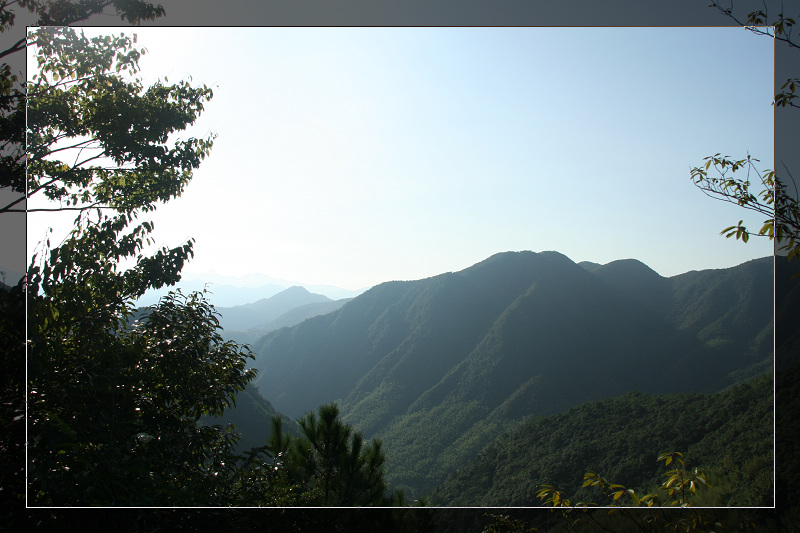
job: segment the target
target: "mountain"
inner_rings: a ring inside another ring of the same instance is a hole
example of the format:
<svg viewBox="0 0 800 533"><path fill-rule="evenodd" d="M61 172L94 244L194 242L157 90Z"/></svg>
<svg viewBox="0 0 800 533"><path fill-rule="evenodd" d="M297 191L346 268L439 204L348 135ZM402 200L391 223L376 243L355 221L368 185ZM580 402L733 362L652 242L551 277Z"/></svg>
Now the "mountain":
<svg viewBox="0 0 800 533"><path fill-rule="evenodd" d="M603 265L601 264L588 261L583 261L579 263L578 264L578 265L590 272L592 272L598 268L602 267Z"/></svg>
<svg viewBox="0 0 800 533"><path fill-rule="evenodd" d="M284 327L288 327L293 326L307 319L312 317L329 313L337 310L353 299L351 298L332 301L324 301L306 304L291 309L272 321L266 326L270 331Z"/></svg>
<svg viewBox="0 0 800 533"><path fill-rule="evenodd" d="M523 419L561 413L581 403L613 397L635 390L650 394L715 392L765 370L772 362L772 258L752 261L730 269L692 272L665 279L638 261L627 260L601 265L579 265L557 252L511 252L498 254L465 270L416 281L396 281L377 285L333 312L267 334L254 347L258 386L279 410L295 418L325 403L338 400L344 417L368 438L383 438L390 482L417 495L434 488L504 431L518 426Z"/></svg>
<svg viewBox="0 0 800 533"><path fill-rule="evenodd" d="M699 505L773 506L773 382L769 375L712 395L686 394L653 396L635 392L605 400L583 404L563 413L529 421L516 430L497 439L431 494L434 504L445 506L518 507L542 505L535 495L541 484L551 484L566 492L572 500L608 504L598 489L581 487L586 471L595 471L610 481L634 488L641 494L652 493L663 480L664 464L656 461L658 454L674 451L683 453L688 466L697 466L707 475L713 487L699 491Z"/></svg>
<svg viewBox="0 0 800 533"><path fill-rule="evenodd" d="M689 272L669 278L664 278L642 263L631 259L612 262L593 270L593 274L651 311L659 314L680 330L689 333L710 347L722 348L723 345L751 356L771 352L773 343L772 321L766 322L765 317L772 318L771 305L774 292L772 284L773 257L766 257L744 263L733 268ZM739 369L736 379L744 379L764 371L773 361L756 358L752 360L753 367ZM753 322L760 315L762 327L756 333Z"/></svg>
<svg viewBox="0 0 800 533"><path fill-rule="evenodd" d="M284 290L268 298L264 298L252 303L230 307L216 307L217 312L221 314L220 323L225 330L233 330L242 331L261 326L271 322L287 312L300 306L317 303L331 303L330 299L325 296L311 293L303 287L295 286Z"/></svg>
<svg viewBox="0 0 800 533"><path fill-rule="evenodd" d="M227 340L233 340L240 344L245 344L254 345L261 337L270 332L279 328L293 326L309 318L335 311L353 298L332 301L324 301L307 304L292 308L277 318L269 322L245 331L231 330L223 330L220 334Z"/></svg>
<svg viewBox="0 0 800 533"><path fill-rule="evenodd" d="M233 287L239 289L258 289L266 287L273 287L277 289L272 293L258 298L268 297L284 289L294 286L303 286L310 292L324 295L331 299L336 300L354 297L364 292L367 288L352 290L330 285L310 284L296 281L292 281L276 278L262 274L253 273L238 277L222 275L212 271L204 274L196 273L187 275L186 280L201 280L214 286ZM226 306L239 305L253 301L252 299L232 303L218 303Z"/></svg>
<svg viewBox="0 0 800 533"><path fill-rule="evenodd" d="M288 288L295 286L303 286L310 292L327 296L330 299L337 300L345 298L352 298L362 293L367 289L350 290L328 285L313 285L282 280L259 274L252 274L242 277L223 276L212 272L200 275L187 275L175 285L166 287L156 290L149 290L137 301L136 305L141 307L156 304L162 296L175 289L179 289L186 293L198 291L203 291L206 287L210 292L208 298L211 303L217 307L232 307L246 304L271 297Z"/></svg>
<svg viewBox="0 0 800 533"><path fill-rule="evenodd" d="M255 287L228 285L208 282L196 279L181 280L174 286L170 286L155 290L148 290L137 302L137 306L142 307L156 304L161 297L174 290L179 289L185 293L200 292L207 288L210 292L208 299L214 306L234 306L273 296L286 288L284 285L268 284Z"/></svg>
<svg viewBox="0 0 800 533"><path fill-rule="evenodd" d="M669 297L670 280L661 276L645 264L635 259L625 259L611 262L604 265L593 264L587 267L586 262L580 264L596 276L619 291L649 308L656 310L663 309L667 303L665 299Z"/></svg>

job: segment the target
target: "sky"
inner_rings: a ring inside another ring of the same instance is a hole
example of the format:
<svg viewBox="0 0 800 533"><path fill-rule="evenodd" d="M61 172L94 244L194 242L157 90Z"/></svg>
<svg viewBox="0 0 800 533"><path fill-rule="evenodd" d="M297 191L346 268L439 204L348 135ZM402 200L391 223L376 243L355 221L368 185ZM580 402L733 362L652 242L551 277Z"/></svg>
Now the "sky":
<svg viewBox="0 0 800 533"><path fill-rule="evenodd" d="M708 268L724 268L773 253L768 239L753 239L746 245L720 235L720 231L742 219L750 228L759 229L765 217L707 197L690 181L690 169L717 152L739 159L751 153L763 168L773 168L773 42L739 28L247 28L143 27L139 28L85 28L86 34L137 33L138 45L147 48L139 72L147 86L165 75L171 83L183 79L213 87L214 95L200 119L181 137L217 135L210 157L203 162L183 195L145 216L154 222L157 246L177 246L194 237L194 258L184 269L185 276L258 274L309 284L327 284L354 290L391 280L418 279L466 268L498 252L556 250L576 261L606 262L635 257L665 277ZM27 230L29 256L52 226L56 243L71 225L74 215L30 213ZM42 205L31 198L29 209Z"/></svg>

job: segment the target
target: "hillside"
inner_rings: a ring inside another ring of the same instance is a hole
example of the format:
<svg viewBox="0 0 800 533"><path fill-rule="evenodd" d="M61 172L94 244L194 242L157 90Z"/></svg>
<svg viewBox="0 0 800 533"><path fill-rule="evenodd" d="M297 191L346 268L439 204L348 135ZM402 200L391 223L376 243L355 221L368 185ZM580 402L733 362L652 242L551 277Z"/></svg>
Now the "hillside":
<svg viewBox="0 0 800 533"><path fill-rule="evenodd" d="M772 361L772 259L755 260L730 269L692 272L665 279L638 261L628 260L601 265L579 265L557 252L500 253L467 269L422 280L380 284L344 305L341 309L268 334L255 345L255 367L261 370L256 384L279 410L295 417L337 399L345 419L368 437L382 437L387 452L389 480L416 494L432 489L504 431L512 428L524 417L539 417L562 412L581 403L618 396L634 390L652 394L692 392L709 394L765 370Z"/></svg>
<svg viewBox="0 0 800 533"><path fill-rule="evenodd" d="M688 394L653 396L634 392L615 398L583 404L563 413L527 422L522 427L496 440L467 465L452 476L431 495L435 504L445 506L521 507L542 505L534 495L541 484L553 484L578 501L608 503L597 489L581 487L584 473L592 469L607 479L641 491L652 492L659 483L665 465L656 461L659 452L678 451L684 453L688 466L699 466L709 477L714 488L700 493L699 505L761 506L772 505L773 447L773 385L770 375L713 395Z"/></svg>

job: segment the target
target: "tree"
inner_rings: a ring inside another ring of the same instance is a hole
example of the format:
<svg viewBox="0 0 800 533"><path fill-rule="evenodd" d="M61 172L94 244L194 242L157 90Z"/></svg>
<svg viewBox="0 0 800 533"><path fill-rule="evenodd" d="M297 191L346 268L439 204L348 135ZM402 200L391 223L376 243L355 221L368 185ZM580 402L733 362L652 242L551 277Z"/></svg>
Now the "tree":
<svg viewBox="0 0 800 533"><path fill-rule="evenodd" d="M3 277L4 286L0 286L0 336L3 340L3 348L0 352L0 361L4 370L2 382L2 440L0 444L0 485L3 489L0 498L5 513L13 514L25 498L25 363L26 343L25 284ZM23 52L27 46L27 38L23 36L6 49L0 49L0 140L0 188L6 193L17 194L17 200L24 199L26 150L25 145L25 94L23 70ZM0 2L0 33L7 36L15 29L16 7L29 10L38 16L37 25L51 24L55 25L70 24L84 20L97 13L113 11L124 20L135 24L143 20L152 20L164 14L164 8L143 0L119 0L105 1L91 0L57 1L13 0ZM20 225L15 219L9 224L17 229ZM20 201L14 201L12 206L24 207ZM0 213L10 213L2 206ZM3 523L14 523L11 517ZM8 287L6 283L17 286Z"/></svg>
<svg viewBox="0 0 800 533"><path fill-rule="evenodd" d="M31 44L36 46L40 74L34 74L28 86L28 198L40 193L62 205L27 211L87 210L91 208L110 208L122 214L133 210L152 211L157 202L163 202L180 195L200 162L209 153L213 138L179 140L168 146L169 136L193 123L202 111L204 102L213 96L208 87L192 88L185 80L173 85L165 85L160 81L145 90L137 79L127 80L120 74L127 71L136 74L141 50L134 49L130 38L106 36L89 39L70 30L41 29L31 36Z"/></svg>
<svg viewBox="0 0 800 533"><path fill-rule="evenodd" d="M301 471L290 457L292 437L284 432L282 418L278 414L271 419L272 428L268 442L263 446L251 449L230 473L229 478L225 484L230 492L229 500L237 505L258 506L273 506L280 507L314 505L318 498L318 493L312 490L307 490L307 480L301 475Z"/></svg>
<svg viewBox="0 0 800 533"><path fill-rule="evenodd" d="M154 228L151 222L136 223L137 216L180 194L211 147L213 138L169 141L169 135L192 125L213 93L206 86L195 88L183 81L170 86L160 81L145 90L135 76L141 51L133 48L134 39L123 35L88 38L68 28L40 28L30 35L29 45L36 46L39 70L28 85L28 189L60 203L56 210L73 209L79 213L69 237L57 247L37 253L28 270L28 357L29 497L33 505L215 505L227 503L221 481L234 461L230 428L197 424L200 415L220 415L256 373L245 369L250 350L222 340L214 310L201 294L171 293L135 320L133 302L147 290L178 282L183 264L192 256L192 241L145 256L142 251Z"/></svg>
<svg viewBox="0 0 800 533"><path fill-rule="evenodd" d="M6 60L25 50L30 43L23 37L4 50L0 51L0 58L4 61L0 66L0 151L0 186L19 194L15 200L4 206L0 206L0 213L23 212L26 188L25 171L26 151L25 142L25 110L26 94L21 82ZM11 8L15 4L38 15L37 26L61 26L83 21L96 14L112 10L125 21L136 24L144 20L153 20L165 14L164 7L140 0L79 0L75 1L59 0L54 1L28 0L6 1L0 2L0 32L5 33L14 26L16 14Z"/></svg>
<svg viewBox="0 0 800 533"><path fill-rule="evenodd" d="M354 432L351 426L342 422L336 404L330 404L319 407L319 417L312 411L299 421L303 436L292 442L291 459L305 476L307 486L318 491L320 495L320 504L327 506L360 506L381 504L385 502L387 485L384 480L384 467L385 457L380 440L376 439L367 444L360 433Z"/></svg>
<svg viewBox="0 0 800 533"><path fill-rule="evenodd" d="M25 302L24 293L19 286L15 287L0 286L0 364L3 370L0 380L0 420L2 420L2 433L0 439L0 486L4 489L0 498L0 507L9 513L16 507L24 507L25 459L25 341ZM9 523L8 517L0 516L3 523Z"/></svg>
<svg viewBox="0 0 800 533"><path fill-rule="evenodd" d="M97 317L83 317L83 323L58 319L49 326L46 339L41 333L32 339L34 353L29 364L29 455L30 501L52 505L214 505L227 504L218 482L225 478L219 474L233 466L232 444L236 441L229 428L196 424L202 414L218 415L234 401L234 396L255 374L244 370L246 354L231 342L222 342L211 307L198 293L186 297L179 293L166 296L145 320L109 332L110 321ZM49 344L43 350L41 343L51 339L60 339L61 345Z"/></svg>
<svg viewBox="0 0 800 533"><path fill-rule="evenodd" d="M388 496L384 468L385 456L379 439L366 444L361 434L339 418L339 410L335 403L319 407L318 414L311 411L298 421L301 431L301 436L293 437L284 432L282 418L276 415L272 417L272 429L269 440L264 446L250 450L247 454L247 459L236 467L227 484L236 495L235 501L261 506L328 506L345 507L378 505L404 507L409 505L401 489Z"/></svg>
<svg viewBox="0 0 800 533"><path fill-rule="evenodd" d="M764 236L776 241L778 250L786 251L789 261L800 254L800 192L789 168L784 164L781 171L767 169L759 170L756 165L759 161L748 154L745 158L736 160L718 153L704 159L706 164L690 169L691 179L705 194L717 200L728 202L762 214L768 217L758 231L747 230L741 219L736 225L722 229L721 234L747 242L750 236ZM769 22L768 9L765 2L762 9L748 13L745 20L734 12L732 1L726 7L718 0L712 0L710 7L714 7L722 13L755 34L768 36L793 49L800 49L800 44L792 33L797 20L785 16L782 7L776 18ZM774 98L772 106L783 108L799 108L796 91L800 83L800 78L788 78ZM746 172L746 178L735 177L735 173L742 170ZM716 175L709 176L712 165ZM755 195L752 191L754 185L759 189Z"/></svg>

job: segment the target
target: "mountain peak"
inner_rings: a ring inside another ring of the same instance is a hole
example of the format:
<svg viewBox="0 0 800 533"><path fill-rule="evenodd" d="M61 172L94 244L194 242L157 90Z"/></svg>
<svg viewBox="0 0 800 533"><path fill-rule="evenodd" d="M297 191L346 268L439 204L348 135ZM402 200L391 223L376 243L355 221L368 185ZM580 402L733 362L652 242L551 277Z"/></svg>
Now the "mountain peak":
<svg viewBox="0 0 800 533"><path fill-rule="evenodd" d="M594 272L597 269L602 267L603 265L601 264L588 261L583 261L577 264L590 272Z"/></svg>
<svg viewBox="0 0 800 533"><path fill-rule="evenodd" d="M539 252L527 251L509 251L495 254L484 260L460 272L464 273L471 271L479 271L488 268L494 269L499 267L504 268L529 268L534 265L557 265L574 264L572 260L560 252L552 251L543 251Z"/></svg>
<svg viewBox="0 0 800 533"><path fill-rule="evenodd" d="M288 288L283 291L282 292L282 293L289 294L310 294L310 292L304 287L302 286L296 285Z"/></svg>
<svg viewBox="0 0 800 533"><path fill-rule="evenodd" d="M221 307L217 309L222 316L220 321L224 329L242 331L265 324L274 320L291 309L307 304L333 301L328 297L310 292L302 286L292 286L270 297L261 299L251 303L225 308Z"/></svg>
<svg viewBox="0 0 800 533"><path fill-rule="evenodd" d="M635 259L621 259L605 264L597 270L608 273L612 273L627 277L633 275L639 277L661 278L662 276L644 263Z"/></svg>

